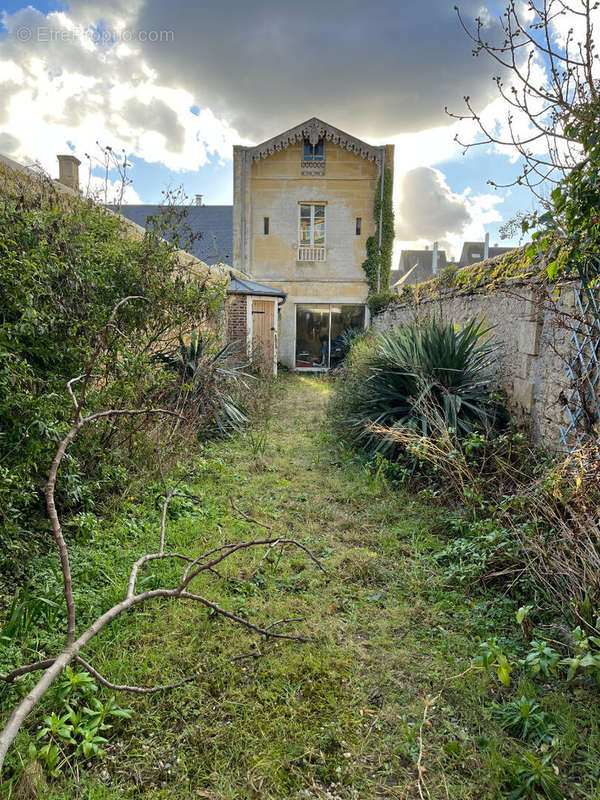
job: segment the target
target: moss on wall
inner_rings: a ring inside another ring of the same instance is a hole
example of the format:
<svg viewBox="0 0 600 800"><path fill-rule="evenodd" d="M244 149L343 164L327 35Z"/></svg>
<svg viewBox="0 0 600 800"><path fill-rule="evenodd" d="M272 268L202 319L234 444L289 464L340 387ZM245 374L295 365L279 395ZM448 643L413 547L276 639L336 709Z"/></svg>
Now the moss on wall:
<svg viewBox="0 0 600 800"><path fill-rule="evenodd" d="M447 290L457 290L468 294L484 290L489 291L509 280L520 278L539 278L540 281L547 280L545 265L542 261L531 256L529 246L523 246L502 255L462 268L450 266L443 270L439 276L419 284L404 286L401 292L390 296L386 304L393 303L402 303L432 299ZM377 311L384 307L382 303Z"/></svg>

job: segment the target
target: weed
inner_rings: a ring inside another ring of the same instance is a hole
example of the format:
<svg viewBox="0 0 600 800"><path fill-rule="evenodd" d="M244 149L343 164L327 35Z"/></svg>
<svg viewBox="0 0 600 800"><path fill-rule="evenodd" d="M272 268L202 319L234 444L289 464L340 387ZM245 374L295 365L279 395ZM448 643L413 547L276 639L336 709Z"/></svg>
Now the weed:
<svg viewBox="0 0 600 800"><path fill-rule="evenodd" d="M527 753L514 764L510 785L511 790L508 796L508 800L518 800L522 798L530 798L536 800L541 796L551 800L562 800L563 794L559 787L556 775L551 763L551 756L547 755L540 759L531 753Z"/></svg>
<svg viewBox="0 0 600 800"><path fill-rule="evenodd" d="M114 725L108 722L109 718L128 719L132 716L130 711L119 706L113 695L104 703L92 695L98 691L96 683L88 672L75 672L68 666L55 693L55 698L63 708L61 714L54 711L43 718L42 725L37 734L35 742L30 742L28 750L29 761L38 760L52 777L57 778L67 766L72 767L76 758L81 755L85 760L104 757L104 745L109 741L105 735Z"/></svg>
<svg viewBox="0 0 600 800"><path fill-rule="evenodd" d="M560 654L545 641L532 640L530 644L530 650L525 659L519 662L524 666L535 676L540 675L548 678L556 674L558 665L560 661Z"/></svg>
<svg viewBox="0 0 600 800"><path fill-rule="evenodd" d="M522 696L520 698L509 702L495 709L495 715L501 725L513 735L526 741L530 741L537 745L551 741L556 732L556 728L552 716L542 710L539 704L535 699Z"/></svg>

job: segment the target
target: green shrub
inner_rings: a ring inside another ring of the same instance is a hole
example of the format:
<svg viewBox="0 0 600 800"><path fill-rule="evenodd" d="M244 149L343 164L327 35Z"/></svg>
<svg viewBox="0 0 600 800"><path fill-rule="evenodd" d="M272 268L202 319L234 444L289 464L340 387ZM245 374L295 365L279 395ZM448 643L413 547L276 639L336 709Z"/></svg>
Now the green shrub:
<svg viewBox="0 0 600 800"><path fill-rule="evenodd" d="M90 412L99 408L145 406L164 396L174 377L151 362L151 352L166 347L177 334L209 323L223 307L224 283L207 276L195 277L181 267L176 250L151 231L133 235L118 216L91 202L58 192L51 181L21 175L0 168L0 274L0 546L3 556L0 573L18 575L24 572L29 557L48 541L42 490L56 446L74 415L66 390L66 381L82 372L117 301L127 296L144 297L123 305L95 368L87 399ZM82 432L64 460L57 485L57 498L61 511L92 511L99 495L123 490L124 478L149 459L153 437L143 435L150 422L138 419L99 422Z"/></svg>
<svg viewBox="0 0 600 800"><path fill-rule="evenodd" d="M87 672L76 672L68 665L55 693L55 704L61 708L58 714L54 710L44 718L36 737L36 743L30 742L28 757L39 761L52 777L58 777L66 767L72 767L76 757L81 756L88 761L103 758L105 754L104 746L108 741L107 735L118 719L130 719L133 712L119 706L112 695L105 703L93 696L98 690L97 684Z"/></svg>
<svg viewBox="0 0 600 800"><path fill-rule="evenodd" d="M351 359L343 379L349 383L343 393L343 401L333 404L334 413L347 439L368 452L388 452L399 449L397 444L389 439L381 429L375 431L371 426L411 430L421 436L449 432L460 437L479 431L489 432L505 420L502 407L491 396L490 369L496 357L497 345L486 336L490 331L474 318L462 328L432 318L382 332L370 340L370 346L361 348L355 358Z"/></svg>

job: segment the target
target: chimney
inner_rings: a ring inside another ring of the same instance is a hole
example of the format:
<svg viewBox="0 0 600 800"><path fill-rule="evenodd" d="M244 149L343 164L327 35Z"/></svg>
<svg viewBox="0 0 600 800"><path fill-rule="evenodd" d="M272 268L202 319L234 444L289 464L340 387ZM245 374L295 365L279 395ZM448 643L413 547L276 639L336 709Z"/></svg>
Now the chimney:
<svg viewBox="0 0 600 800"><path fill-rule="evenodd" d="M203 194L196 194L195 197L195 205L199 206L203 206Z"/></svg>
<svg viewBox="0 0 600 800"><path fill-rule="evenodd" d="M79 191L79 174L78 169L81 162L75 157L75 156L68 154L70 155L59 155L57 156L59 163L59 177L57 181L75 191Z"/></svg>
<svg viewBox="0 0 600 800"><path fill-rule="evenodd" d="M432 269L433 275L438 275L438 243L436 240L433 244L432 261Z"/></svg>
<svg viewBox="0 0 600 800"><path fill-rule="evenodd" d="M489 255L489 233L485 233L484 252L484 260L488 259Z"/></svg>

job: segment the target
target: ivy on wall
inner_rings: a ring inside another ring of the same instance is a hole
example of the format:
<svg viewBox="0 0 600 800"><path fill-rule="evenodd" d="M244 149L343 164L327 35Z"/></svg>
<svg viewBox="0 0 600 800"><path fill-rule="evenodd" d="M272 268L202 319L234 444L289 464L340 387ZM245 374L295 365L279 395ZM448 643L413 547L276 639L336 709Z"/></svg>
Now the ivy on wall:
<svg viewBox="0 0 600 800"><path fill-rule="evenodd" d="M381 177L379 178L375 194L374 209L375 233L366 240L366 259L361 266L367 275L369 291L369 302L371 306L377 306L381 304L381 297L388 297L394 235L394 218L392 196L393 188L392 173L391 169L385 168L383 176L384 183L382 195L381 188ZM381 246L379 246L380 220L381 209ZM380 287L378 292L378 267L380 279Z"/></svg>

